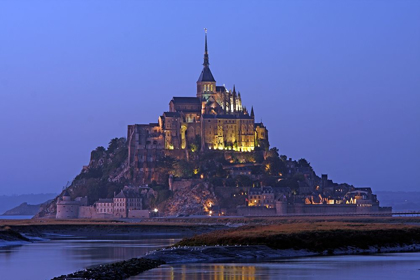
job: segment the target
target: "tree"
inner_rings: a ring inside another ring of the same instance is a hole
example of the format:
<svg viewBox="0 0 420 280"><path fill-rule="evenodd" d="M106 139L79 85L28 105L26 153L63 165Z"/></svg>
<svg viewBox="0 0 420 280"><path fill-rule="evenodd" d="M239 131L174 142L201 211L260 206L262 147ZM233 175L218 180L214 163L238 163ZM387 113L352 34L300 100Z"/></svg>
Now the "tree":
<svg viewBox="0 0 420 280"><path fill-rule="evenodd" d="M200 135L196 135L192 143L190 144L189 145L190 151L194 153L200 151L201 149L201 137Z"/></svg>
<svg viewBox="0 0 420 280"><path fill-rule="evenodd" d="M113 153L118 147L118 138L113 138L109 143L107 151L109 152L107 153Z"/></svg>
<svg viewBox="0 0 420 280"><path fill-rule="evenodd" d="M104 147L100 146L98 147L94 150L91 153L91 160L97 160L102 157L102 156L106 150L105 149Z"/></svg>
<svg viewBox="0 0 420 280"><path fill-rule="evenodd" d="M239 175L235 177L235 182L236 186L241 187L245 187L252 186L253 181L252 180L252 179L245 175Z"/></svg>
<svg viewBox="0 0 420 280"><path fill-rule="evenodd" d="M268 157L274 157L278 158L279 156L279 149L275 147L271 148L268 152L267 158Z"/></svg>
<svg viewBox="0 0 420 280"><path fill-rule="evenodd" d="M277 157L267 157L266 160L263 161L262 168L262 172L265 174L272 176L280 176L280 174L284 173L286 169L285 163L282 161Z"/></svg>
<svg viewBox="0 0 420 280"><path fill-rule="evenodd" d="M298 160L298 163L299 167L311 167L310 164L306 159L302 158Z"/></svg>
<svg viewBox="0 0 420 280"><path fill-rule="evenodd" d="M174 162L173 167L173 172L176 177L180 177L189 178L193 176L194 166L189 162L185 160L178 160Z"/></svg>

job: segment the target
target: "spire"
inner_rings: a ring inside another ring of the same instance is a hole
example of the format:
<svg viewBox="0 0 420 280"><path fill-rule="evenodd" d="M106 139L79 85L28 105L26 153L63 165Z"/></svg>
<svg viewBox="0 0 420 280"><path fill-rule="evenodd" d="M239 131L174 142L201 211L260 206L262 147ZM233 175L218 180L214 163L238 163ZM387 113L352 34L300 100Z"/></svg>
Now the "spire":
<svg viewBox="0 0 420 280"><path fill-rule="evenodd" d="M203 69L201 73L197 82L215 82L215 80L210 70L209 65L209 60L207 44L207 30L205 27L205 47Z"/></svg>
<svg viewBox="0 0 420 280"><path fill-rule="evenodd" d="M236 94L235 84L233 87L233 93Z"/></svg>
<svg viewBox="0 0 420 280"><path fill-rule="evenodd" d="M254 110L252 105L251 111L251 115L250 115L253 119L254 117Z"/></svg>
<svg viewBox="0 0 420 280"><path fill-rule="evenodd" d="M205 48L204 57L204 61L203 65L206 67L210 66L209 65L209 58L208 54L207 41L207 28L204 28L205 32Z"/></svg>

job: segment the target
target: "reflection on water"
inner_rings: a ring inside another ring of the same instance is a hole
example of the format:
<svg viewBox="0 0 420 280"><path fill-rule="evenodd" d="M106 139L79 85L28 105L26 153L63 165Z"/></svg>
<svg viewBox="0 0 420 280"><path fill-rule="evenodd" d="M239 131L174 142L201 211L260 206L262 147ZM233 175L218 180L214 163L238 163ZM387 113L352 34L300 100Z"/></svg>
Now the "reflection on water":
<svg viewBox="0 0 420 280"><path fill-rule="evenodd" d="M0 248L0 279L50 279L53 277L73 272L89 266L110 262L129 259L135 257L141 256L148 252L155 249L172 245L180 239L158 237L156 238L137 237L131 240L129 237L114 237L106 239L93 239L75 238L69 239L53 240L45 242L39 242L17 247Z"/></svg>
<svg viewBox="0 0 420 280"><path fill-rule="evenodd" d="M138 279L161 280L159 279L212 280L226 279L235 280L284 279L349 279L420 279L420 253L396 253L394 254L368 255L358 256L341 256L302 258L261 263L250 263L242 264L238 263L218 264L198 264L176 265L164 265L159 268L148 271L138 276L130 278L130 280Z"/></svg>

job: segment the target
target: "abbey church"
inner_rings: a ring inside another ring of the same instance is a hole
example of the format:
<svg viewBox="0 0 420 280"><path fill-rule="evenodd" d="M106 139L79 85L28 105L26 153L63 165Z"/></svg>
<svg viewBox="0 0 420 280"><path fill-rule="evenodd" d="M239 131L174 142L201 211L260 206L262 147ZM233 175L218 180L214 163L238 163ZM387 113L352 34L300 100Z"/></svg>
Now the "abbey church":
<svg viewBox="0 0 420 280"><path fill-rule="evenodd" d="M268 132L265 126L261 123L255 123L253 107L250 112L243 105L240 92L233 85L233 89L228 89L224 86L216 85L216 81L210 69L209 57L207 45L207 31L205 37L205 46L203 68L197 82L197 91L195 97L173 97L169 104L169 110L160 116L157 123L129 125L127 137L129 165L135 167L143 176L145 182L150 181L156 160L166 155L176 158L188 158L189 150L199 149L203 151L210 150L228 150L234 152L251 152L257 149L265 150L269 147Z"/></svg>

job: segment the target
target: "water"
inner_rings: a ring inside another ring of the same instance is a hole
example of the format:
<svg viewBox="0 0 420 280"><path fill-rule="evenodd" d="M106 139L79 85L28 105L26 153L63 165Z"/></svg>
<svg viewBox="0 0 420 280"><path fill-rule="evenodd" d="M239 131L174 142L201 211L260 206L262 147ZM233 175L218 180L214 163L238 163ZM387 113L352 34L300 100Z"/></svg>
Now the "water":
<svg viewBox="0 0 420 280"><path fill-rule="evenodd" d="M0 248L0 279L14 279L18 280L39 279L49 279L64 274L68 274L86 267L99 264L124 260L143 255L149 251L172 245L180 239L171 238L163 236L154 238L148 237L139 237L131 238L127 236L113 236L105 239L103 238L98 239L74 238L54 240L42 242L38 242L16 247Z"/></svg>
<svg viewBox="0 0 420 280"><path fill-rule="evenodd" d="M420 279L420 253L392 253L394 254L338 256L302 258L259 263L197 264L173 265L164 265L158 268L145 272L138 276L129 278L130 280L191 279L210 280L219 279L242 280L307 279L339 280L368 279L402 279L406 280L415 279Z"/></svg>
<svg viewBox="0 0 420 280"><path fill-rule="evenodd" d="M0 220L21 220L30 219L34 216L32 215L21 216L17 215L9 216L4 216L0 215Z"/></svg>
<svg viewBox="0 0 420 280"><path fill-rule="evenodd" d="M165 265L130 278L130 280L187 279L213 280L218 279L264 280L271 279L321 279L325 280L348 279L420 279L420 253L395 253L394 254L362 255L301 258L258 263L193 264L177 265ZM167 236L158 235L153 237L110 236L106 238L63 238L49 241L33 243L27 245L7 248L0 248L0 279L47 279L79 270L89 266L122 260L144 255L148 251L163 247L169 246L180 240Z"/></svg>

